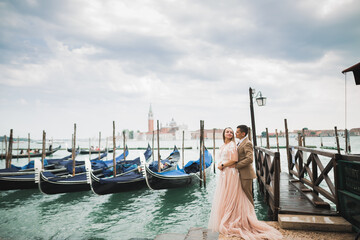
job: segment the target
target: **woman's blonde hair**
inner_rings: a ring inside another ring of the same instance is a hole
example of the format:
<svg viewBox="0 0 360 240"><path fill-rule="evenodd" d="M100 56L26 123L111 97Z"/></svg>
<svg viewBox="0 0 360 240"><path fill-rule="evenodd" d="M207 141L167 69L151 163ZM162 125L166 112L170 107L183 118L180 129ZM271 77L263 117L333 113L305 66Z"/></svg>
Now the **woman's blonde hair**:
<svg viewBox="0 0 360 240"><path fill-rule="evenodd" d="M232 139L229 141L234 141L235 143L235 137L233 129L230 127L226 127L223 131L223 135L222 133L223 137L223 141L225 142L225 133L226 129L230 129L232 131L233 135Z"/></svg>

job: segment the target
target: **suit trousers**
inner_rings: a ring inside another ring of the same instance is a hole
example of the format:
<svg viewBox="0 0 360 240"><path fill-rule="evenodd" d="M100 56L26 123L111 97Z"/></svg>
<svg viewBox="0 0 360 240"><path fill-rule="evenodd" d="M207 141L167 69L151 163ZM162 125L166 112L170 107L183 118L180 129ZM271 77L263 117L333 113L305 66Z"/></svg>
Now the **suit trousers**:
<svg viewBox="0 0 360 240"><path fill-rule="evenodd" d="M253 196L252 183L253 185L253 179L241 179L241 185L244 192L252 204L254 205Z"/></svg>

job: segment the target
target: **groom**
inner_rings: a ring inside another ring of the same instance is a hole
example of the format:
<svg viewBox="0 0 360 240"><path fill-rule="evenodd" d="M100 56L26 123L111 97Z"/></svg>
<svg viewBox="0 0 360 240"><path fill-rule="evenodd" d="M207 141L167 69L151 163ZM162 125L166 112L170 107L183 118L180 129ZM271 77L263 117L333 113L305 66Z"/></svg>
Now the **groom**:
<svg viewBox="0 0 360 240"><path fill-rule="evenodd" d="M236 130L236 137L240 140L237 146L238 158L238 162L236 165L237 170L238 168L242 188L244 192L252 204L254 205L253 199L252 186L253 179L256 178L256 175L252 165L253 161L253 147L251 141L247 138L248 131L248 127L245 125L239 125Z"/></svg>

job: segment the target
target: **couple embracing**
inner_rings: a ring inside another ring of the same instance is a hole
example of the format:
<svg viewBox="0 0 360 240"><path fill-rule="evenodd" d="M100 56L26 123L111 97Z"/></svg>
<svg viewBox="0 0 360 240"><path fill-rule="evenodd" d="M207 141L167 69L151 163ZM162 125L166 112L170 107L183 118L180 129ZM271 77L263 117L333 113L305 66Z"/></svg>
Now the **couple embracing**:
<svg viewBox="0 0 360 240"><path fill-rule="evenodd" d="M282 239L281 233L264 222L258 220L255 212L252 193L252 181L256 176L252 165L253 161L253 147L248 137L248 127L245 125L239 125L236 130L236 138L240 139L236 145L234 131L229 127L224 129L223 134L224 143L219 150L219 158L218 168L220 171L216 186L209 222L208 228L229 237L238 237L246 240L269 239Z"/></svg>

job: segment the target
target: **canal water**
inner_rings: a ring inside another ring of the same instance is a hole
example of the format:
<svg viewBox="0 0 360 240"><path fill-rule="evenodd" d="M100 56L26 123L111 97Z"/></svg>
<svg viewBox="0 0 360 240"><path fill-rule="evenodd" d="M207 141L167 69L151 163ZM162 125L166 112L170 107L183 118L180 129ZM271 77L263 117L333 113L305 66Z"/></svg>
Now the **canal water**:
<svg viewBox="0 0 360 240"><path fill-rule="evenodd" d="M89 191L84 192L50 195L43 195L38 189L28 190L22 190L0 191L0 239L121 239L126 240L134 238L145 238L152 239L157 235L163 233L186 233L190 227L206 227L210 212L217 175L213 174L207 176L207 184L206 188L195 185L187 188L155 191L146 189L124 193L112 194L101 196L96 195ZM257 217L262 220L268 220L268 209L257 189L257 184L254 180L254 198ZM192 147L192 149L185 149L185 161L199 159L198 141L185 141L185 147ZM351 141L354 153L360 153L360 137L353 137ZM148 142L140 141L128 141L128 147L146 147ZM176 145L181 148L181 141L167 141L161 143L161 147L172 147ZM320 146L320 140L316 138L307 138L307 144ZM128 160L136 157L144 150L130 150ZM336 146L334 138L323 138L324 145ZM281 149L282 163L282 170L286 172L287 166L285 154ZM14 159L13 164L20 166L26 163L27 159ZM68 154L67 150L60 150L52 158L57 158ZM58 142L54 141L54 148L60 143L64 148L67 143L69 147L71 142L63 140ZM77 141L81 147L89 147L88 141ZM166 157L172 150L161 150L161 155ZM205 141L208 147L214 145L210 139ZM284 146L285 140L280 137L280 145ZM221 140L216 140L217 147L222 144ZM40 147L40 144L32 143L32 147ZM0 167L4 169L4 161L0 161ZM296 140L291 138L291 144L296 144ZM273 138L270 145L276 145ZM90 156L83 155L79 158L85 158Z"/></svg>

